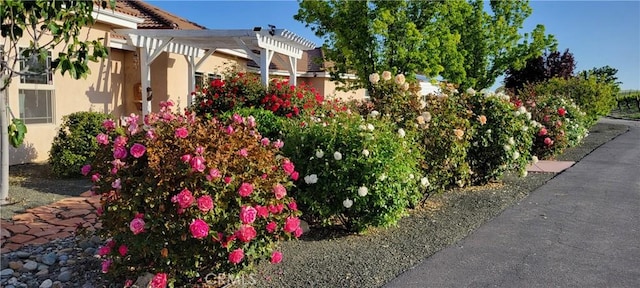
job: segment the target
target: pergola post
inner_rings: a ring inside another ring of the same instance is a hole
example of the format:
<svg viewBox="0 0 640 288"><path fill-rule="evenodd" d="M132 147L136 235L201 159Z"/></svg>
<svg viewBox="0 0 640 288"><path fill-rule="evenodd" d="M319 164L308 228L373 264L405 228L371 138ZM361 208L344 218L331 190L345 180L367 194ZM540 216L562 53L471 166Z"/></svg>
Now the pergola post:
<svg viewBox="0 0 640 288"><path fill-rule="evenodd" d="M149 58L148 52L146 47L139 48L140 51L140 64L141 82L142 96L141 94L142 108L142 114L143 118L150 113L150 103L147 96L147 88L150 88L150 81L151 83L150 74L150 63L148 62Z"/></svg>
<svg viewBox="0 0 640 288"><path fill-rule="evenodd" d="M269 68L274 52L274 51L268 49L264 49L261 51L260 58L260 64L259 64L261 72L261 78L262 82L265 87L269 87Z"/></svg>

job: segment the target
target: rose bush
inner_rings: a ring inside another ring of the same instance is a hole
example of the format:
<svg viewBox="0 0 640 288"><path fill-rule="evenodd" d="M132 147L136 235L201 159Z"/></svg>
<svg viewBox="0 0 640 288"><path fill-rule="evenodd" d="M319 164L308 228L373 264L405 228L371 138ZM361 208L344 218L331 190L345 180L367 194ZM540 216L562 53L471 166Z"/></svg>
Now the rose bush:
<svg viewBox="0 0 640 288"><path fill-rule="evenodd" d="M257 75L240 73L228 73L223 80L213 80L208 89L194 92L195 96L194 104L190 108L195 114L210 118L219 114L238 108L248 107L253 108L262 108L270 111L279 116L296 117L306 110L312 110L324 101L324 97L313 88L303 83L296 86L290 85L287 79L273 79L267 89L262 85Z"/></svg>
<svg viewBox="0 0 640 288"><path fill-rule="evenodd" d="M278 154L283 142L277 141L265 143L256 129L254 118L236 115L224 122L213 119L203 122L192 114L182 115L170 112L171 103L162 103L161 113L149 115L141 126L136 116L127 118L126 129L114 129L113 122L104 122L109 132L100 136L100 149L93 164L83 168L94 184L93 191L101 195L101 207L97 211L104 227L98 232L108 241L101 253L104 258L103 271L115 281L132 280L147 272L155 274L158 282L178 287L204 281L206 274L237 274L245 271L261 259L279 263L283 258L277 249L278 241L299 237L302 231L299 225L297 204L288 191L299 176L292 161Z"/></svg>
<svg viewBox="0 0 640 288"><path fill-rule="evenodd" d="M474 114L470 121L475 132L471 140L471 144L466 158L472 171L471 178L473 184L481 185L491 181L498 180L506 171L515 170L522 175L526 175L526 166L532 158L531 153L533 140L532 133L534 129L532 121L532 114L523 107L517 107L509 101L509 97L501 93L477 93L470 88L465 94L466 100Z"/></svg>
<svg viewBox="0 0 640 288"><path fill-rule="evenodd" d="M527 86L513 102L518 106L522 106L532 113L532 117L534 121L535 128L532 134L534 135L534 142L532 150L532 154L542 159L551 158L565 150L564 149L578 145L584 137L588 136L588 130L590 119L571 99L553 95L539 95L533 87Z"/></svg>
<svg viewBox="0 0 640 288"><path fill-rule="evenodd" d="M371 226L386 226L395 224L406 212L407 207L415 204L421 197L420 187L428 187L428 180L421 186L422 175L419 166L420 155L414 139L415 135L398 128L390 121L376 117L369 117L365 120L359 115L348 112L335 112L334 117L324 117L320 115L301 119L298 128L287 131L283 152L297 164L300 174L295 195L308 220L313 223L333 224L339 221L352 231L362 231Z"/></svg>
<svg viewBox="0 0 640 288"><path fill-rule="evenodd" d="M467 161L467 157L474 131L469 119L473 117L472 111L467 108L466 100L456 91L444 89L443 95L433 95L425 96L426 102L424 109L413 121L419 135L424 160L423 167L424 173L429 176L430 185L428 193L438 193L453 186L463 186L469 183L471 175L471 170Z"/></svg>

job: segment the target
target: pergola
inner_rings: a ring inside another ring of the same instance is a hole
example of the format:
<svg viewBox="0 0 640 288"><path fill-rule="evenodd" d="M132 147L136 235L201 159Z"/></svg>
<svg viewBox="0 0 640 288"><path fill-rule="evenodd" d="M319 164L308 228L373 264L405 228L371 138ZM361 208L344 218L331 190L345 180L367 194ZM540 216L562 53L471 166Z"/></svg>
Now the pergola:
<svg viewBox="0 0 640 288"><path fill-rule="evenodd" d="M289 57L289 63L282 63L280 58L276 57L289 72L291 84L296 85L297 60L301 58L304 50L310 50L316 47L314 43L285 29L264 29L257 27L250 30L243 29L227 30L178 30L156 29L115 29L117 33L126 36L129 45L139 48L140 59L141 85L144 92L150 87L150 64L163 52L167 52L184 55L188 63L188 105L192 103L191 91L195 91L195 72L204 62L207 58L220 49L243 49L249 58L259 65L262 83L267 86L269 82L269 67L275 52ZM150 111L149 102L146 97L142 97L143 104L142 109L143 115L147 115Z"/></svg>

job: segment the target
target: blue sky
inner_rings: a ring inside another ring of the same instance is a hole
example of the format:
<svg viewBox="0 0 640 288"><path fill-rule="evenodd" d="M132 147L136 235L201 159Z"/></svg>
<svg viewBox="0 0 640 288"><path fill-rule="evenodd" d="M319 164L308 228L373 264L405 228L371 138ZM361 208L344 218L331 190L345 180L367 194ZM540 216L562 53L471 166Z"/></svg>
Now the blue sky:
<svg viewBox="0 0 640 288"><path fill-rule="evenodd" d="M544 24L547 34L554 34L558 42L558 48L561 52L568 48L577 62L577 71L608 65L619 70L617 75L623 89L640 89L640 1L530 1L534 13L525 21L524 32L530 31L538 24ZM298 3L294 1L187 1L166 0L162 1L146 1L152 4L211 29L250 29L256 26L265 27L270 24L287 29L320 45L323 41L316 37L310 29L293 19L298 9ZM499 81L494 88L500 85Z"/></svg>

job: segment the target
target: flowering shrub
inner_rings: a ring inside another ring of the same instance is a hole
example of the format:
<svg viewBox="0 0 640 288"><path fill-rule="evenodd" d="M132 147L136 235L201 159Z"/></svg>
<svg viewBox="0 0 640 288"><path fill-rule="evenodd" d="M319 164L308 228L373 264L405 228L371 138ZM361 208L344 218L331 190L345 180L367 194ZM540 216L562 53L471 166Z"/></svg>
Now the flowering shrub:
<svg viewBox="0 0 640 288"><path fill-rule="evenodd" d="M520 93L519 99L515 99L516 106L523 106L532 113L535 128L533 132L534 136L534 144L532 150L532 154L540 158L545 159L550 158L560 153L568 147L572 147L578 145L588 132L588 124L589 120L586 114L570 99L562 97L542 95L538 96L534 90L523 90L528 93Z"/></svg>
<svg viewBox="0 0 640 288"><path fill-rule="evenodd" d="M413 135L387 121L371 117L365 120L358 115L340 112L331 118L312 117L303 121L302 128L287 131L284 153L297 163L300 173L295 195L306 217L312 222L331 224L339 220L351 231L361 231L370 226L386 226L394 224L406 213L405 209L420 199L420 183L429 184L426 177L423 181L419 167L419 153Z"/></svg>
<svg viewBox="0 0 640 288"><path fill-rule="evenodd" d="M195 98L191 109L198 115L203 115L215 116L222 112L229 111L236 107L249 107L256 106L265 92L265 87L261 84L259 75L234 72L230 72L225 75L225 80L219 79L215 79L210 83L208 87L195 92Z"/></svg>
<svg viewBox="0 0 640 288"><path fill-rule="evenodd" d="M230 111L235 108L249 107L258 108L263 108L271 111L278 116L292 117L300 115L305 110L311 110L323 102L324 98L312 88L303 83L297 86L289 85L288 80L274 79L267 88L262 85L257 75L240 73L231 73L225 76L225 80L216 80L212 81L208 89L196 92L194 104L190 109L198 115L204 115L215 116L226 111Z"/></svg>
<svg viewBox="0 0 640 288"><path fill-rule="evenodd" d="M484 95L469 89L466 94L469 105L474 114L470 121L475 132L471 140L471 146L468 152L467 159L472 171L471 178L473 184L482 184L499 179L507 170L517 170L522 175L526 175L526 165L532 159L530 154L533 140L532 134L533 128L531 120L532 114L523 107L517 108L506 95L491 93Z"/></svg>
<svg viewBox="0 0 640 288"><path fill-rule="evenodd" d="M223 113L220 117L221 120L231 119L236 114L246 117L251 116L255 118L256 124L256 128L261 135L267 138L271 141L274 141L282 138L282 133L287 122L287 118L277 116L271 111L259 108L239 108Z"/></svg>
<svg viewBox="0 0 640 288"><path fill-rule="evenodd" d="M145 126L139 126L137 117L127 117L126 133L118 133L113 122L108 121L104 124L109 133L96 135L101 148L92 166L84 166L83 173L91 177L94 184L93 191L101 195L102 207L97 211L103 226L99 233L108 240L98 253L104 257L103 271L116 280L134 279L147 272L155 274L156 287L164 287L167 283L176 287L205 281L208 275L223 273L238 274L252 266L254 262L264 259L277 263L283 258L276 248L278 241L301 236L299 214L296 202L288 193L293 180L298 179L298 173L290 160L278 155L282 141L264 142L255 130L256 124L254 118L235 115L227 122L197 120L192 114L181 115L170 112L171 103L163 103L160 114L150 114L145 120Z"/></svg>
<svg viewBox="0 0 640 288"><path fill-rule="evenodd" d="M454 185L463 186L469 182L471 170L467 162L467 155L474 132L469 121L472 117L472 111L467 109L465 100L459 94L446 90L442 96L427 96L425 108L421 114L414 119L414 124L419 134L424 161L423 166L426 175L429 175L430 186L429 193L438 193Z"/></svg>
<svg viewBox="0 0 640 288"><path fill-rule="evenodd" d="M361 111L363 115L368 115L367 110L372 109L390 118L403 128L406 128L406 123L413 123L413 121L419 114L419 110L424 107L424 102L418 92L421 88L417 82L407 80L403 74L399 74L392 78L390 71L384 71L381 75L374 73L369 76L371 87L369 94L373 105L363 104L359 105Z"/></svg>

